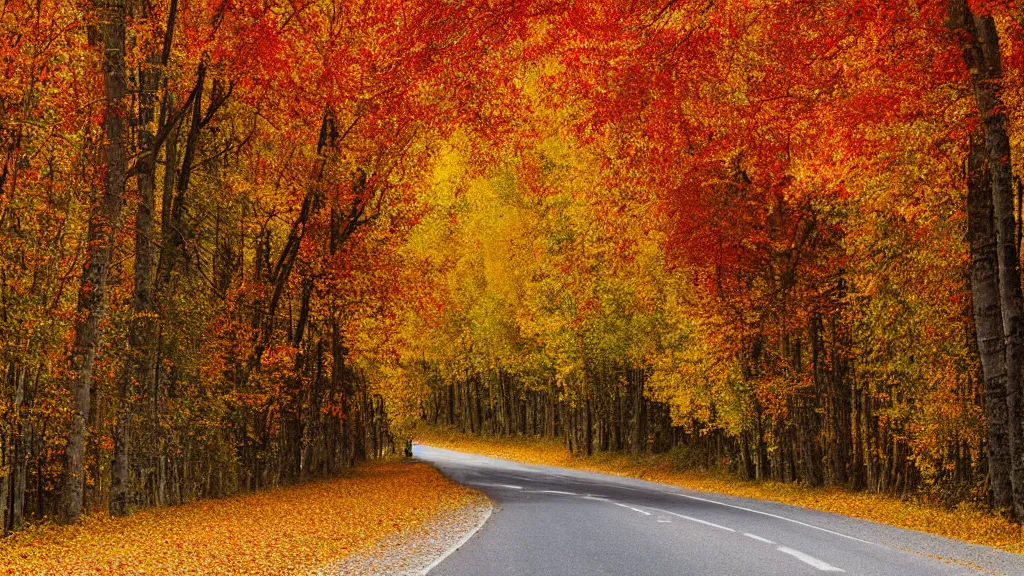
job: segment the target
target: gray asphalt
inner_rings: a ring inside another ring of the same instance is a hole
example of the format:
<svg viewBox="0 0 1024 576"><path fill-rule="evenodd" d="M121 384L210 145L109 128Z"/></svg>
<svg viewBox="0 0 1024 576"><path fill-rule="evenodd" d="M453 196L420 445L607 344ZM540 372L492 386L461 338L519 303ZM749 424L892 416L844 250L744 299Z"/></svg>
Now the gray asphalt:
<svg viewBox="0 0 1024 576"><path fill-rule="evenodd" d="M614 476L552 467L532 466L416 444L413 454L458 482L486 493L496 504L494 514L472 538L428 573L432 576L584 576L604 575L627 576L666 575L705 576L805 576L832 573L856 576L962 576L984 574L1024 575L1024 557L992 549L852 518L764 501L687 491L676 487Z"/></svg>

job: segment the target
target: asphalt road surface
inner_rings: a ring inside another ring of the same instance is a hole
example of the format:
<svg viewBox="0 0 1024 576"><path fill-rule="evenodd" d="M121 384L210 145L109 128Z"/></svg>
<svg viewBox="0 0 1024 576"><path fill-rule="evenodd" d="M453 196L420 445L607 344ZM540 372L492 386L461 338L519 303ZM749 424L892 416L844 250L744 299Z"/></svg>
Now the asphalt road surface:
<svg viewBox="0 0 1024 576"><path fill-rule="evenodd" d="M429 572L430 576L585 576L604 575L627 576L666 575L697 576L805 576L832 573L854 576L939 576L993 574L1024 576L1024 556L833 514L823 513L769 502L686 491L676 487L613 476L551 467L532 466L418 445L413 448L416 457L431 464L456 481L486 493L496 504L493 515L473 537Z"/></svg>

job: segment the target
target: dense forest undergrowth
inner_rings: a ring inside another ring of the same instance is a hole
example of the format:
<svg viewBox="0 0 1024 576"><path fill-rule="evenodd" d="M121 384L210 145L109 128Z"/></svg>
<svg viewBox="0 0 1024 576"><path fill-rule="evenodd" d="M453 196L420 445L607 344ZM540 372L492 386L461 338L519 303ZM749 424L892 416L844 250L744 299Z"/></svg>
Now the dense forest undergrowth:
<svg viewBox="0 0 1024 576"><path fill-rule="evenodd" d="M393 451L421 419L489 437L555 437L572 453L675 454L679 461L745 478L918 498L953 509L963 503L1024 520L1024 295L1021 288L1021 137L1016 128L1024 89L1024 17L1015 3L998 1L778 0L565 2L554 0L180 2L176 0L8 0L0 9L0 383L0 532L18 532L35 521L74 524L91 513L118 515L331 477Z"/></svg>

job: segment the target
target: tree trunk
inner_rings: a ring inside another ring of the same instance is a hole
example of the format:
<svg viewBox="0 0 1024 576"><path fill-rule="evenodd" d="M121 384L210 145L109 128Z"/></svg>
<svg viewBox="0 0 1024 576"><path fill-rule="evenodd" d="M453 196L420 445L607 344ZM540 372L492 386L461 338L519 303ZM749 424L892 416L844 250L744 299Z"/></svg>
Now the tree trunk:
<svg viewBox="0 0 1024 576"><path fill-rule="evenodd" d="M106 102L103 125L105 138L104 151L106 170L105 182L101 196L92 202L89 216L85 265L80 281L68 386L72 393L73 402L63 479L60 520L65 523L77 523L82 511L83 499L85 436L91 401L92 372L99 335L99 322L103 311L107 279L114 242L119 223L125 185L126 159L124 145L126 126L125 22L126 18L124 0L110 0L97 6L104 52L103 69Z"/></svg>
<svg viewBox="0 0 1024 576"><path fill-rule="evenodd" d="M24 520L25 497L27 482L27 470L28 448L33 438L32 428L26 425L25 416L25 411L27 404L25 400L26 370L22 369L16 385L15 397L16 417L16 439L14 445L14 457L11 475L11 495L10 528L16 531L24 528ZM34 378L37 384L42 370L38 367Z"/></svg>
<svg viewBox="0 0 1024 576"><path fill-rule="evenodd" d="M128 337L131 352L119 386L119 412L115 429L115 455L112 473L110 512L112 516L125 516L128 512L129 495L128 478L128 463L130 447L130 427L133 414L131 407L135 393L144 383L154 381L156 364L153 352L156 328L152 318L154 285L153 274L154 255L153 242L155 199L157 140L154 131L156 96L162 67L166 64L166 55L170 48L176 14L176 2L172 2L168 16L167 31L163 52L149 55L146 63L139 71L139 111L137 184L140 197L135 219L135 256L134 269L133 318L129 326ZM174 171L173 165L167 169Z"/></svg>
<svg viewBox="0 0 1024 576"><path fill-rule="evenodd" d="M8 524L8 503L10 500L11 476L11 462L13 458L11 446L11 434L0 434L0 470L2 470L0 478L0 537L6 535Z"/></svg>
<svg viewBox="0 0 1024 576"><path fill-rule="evenodd" d="M171 264L171 250L173 243L174 227L172 223L172 209L177 177L178 151L180 128L177 124L170 127L164 147L164 158L165 168L162 186L161 211L161 241L158 265L158 272L156 278L157 293L161 293L165 275L169 278L169 268ZM172 95L167 98L168 105L174 107L175 99Z"/></svg>
<svg viewBox="0 0 1024 576"><path fill-rule="evenodd" d="M998 35L992 16L973 16L964 0L949 0L951 23L962 39L963 58L970 74L979 114L983 122L990 177L998 256L1000 302L1005 350L1006 386L1010 434L1011 474L1014 507L1017 518L1024 518L1024 401L1021 388L1024 383L1024 297L1021 290L1019 255L1016 248L1013 179L1006 111L1002 98L1003 83Z"/></svg>
<svg viewBox="0 0 1024 576"><path fill-rule="evenodd" d="M988 430L987 441L989 473L995 508L1010 509L1013 503L1006 390L1005 351L997 269L997 244L993 216L991 189L986 160L986 153L980 140L972 140L968 168L968 238L971 255L971 286L978 347L984 380L984 407Z"/></svg>
<svg viewBox="0 0 1024 576"><path fill-rule="evenodd" d="M584 436L583 441L585 445L584 454L589 457L593 454L593 427L591 403L589 395L585 401Z"/></svg>

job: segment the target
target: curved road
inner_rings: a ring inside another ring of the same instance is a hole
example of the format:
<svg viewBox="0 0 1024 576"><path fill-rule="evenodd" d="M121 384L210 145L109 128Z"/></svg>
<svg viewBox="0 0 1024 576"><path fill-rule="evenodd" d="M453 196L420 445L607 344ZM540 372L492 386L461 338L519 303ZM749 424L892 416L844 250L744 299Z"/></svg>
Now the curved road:
<svg viewBox="0 0 1024 576"><path fill-rule="evenodd" d="M841 516L762 501L691 492L676 487L614 476L550 467L533 466L419 445L414 447L415 457L430 463L455 481L484 492L497 503L493 515L473 537L429 572L430 576L635 576L658 575L714 576L805 576L831 573L861 576L941 576L991 574L1024 575L1024 556ZM980 565L989 569L983 573L971 567Z"/></svg>

